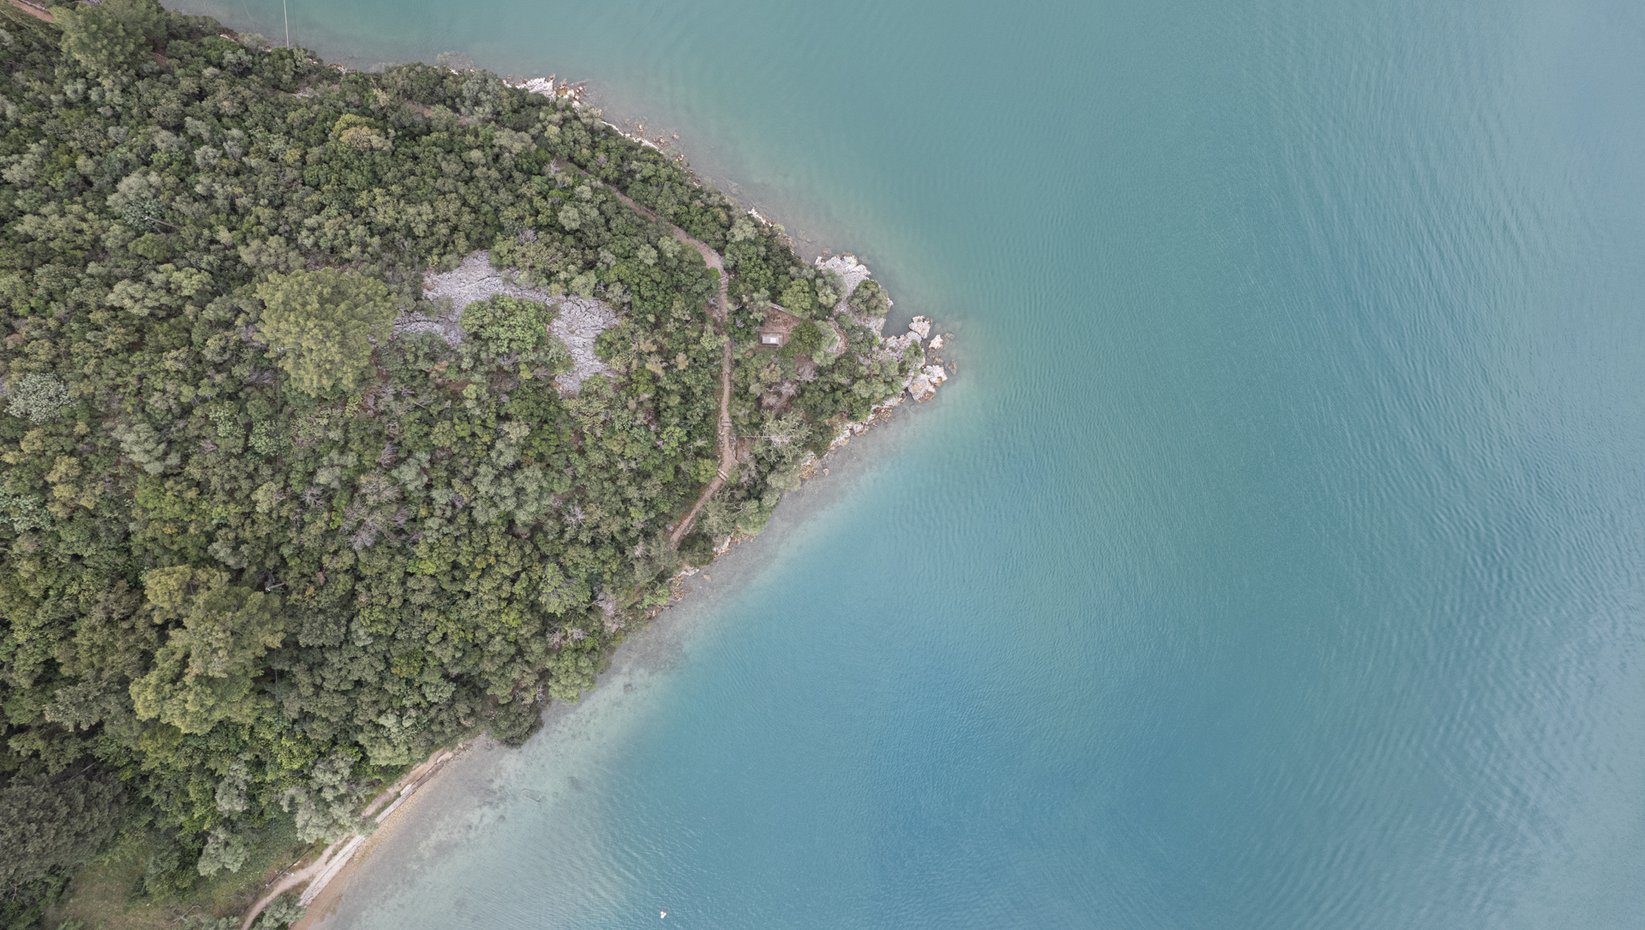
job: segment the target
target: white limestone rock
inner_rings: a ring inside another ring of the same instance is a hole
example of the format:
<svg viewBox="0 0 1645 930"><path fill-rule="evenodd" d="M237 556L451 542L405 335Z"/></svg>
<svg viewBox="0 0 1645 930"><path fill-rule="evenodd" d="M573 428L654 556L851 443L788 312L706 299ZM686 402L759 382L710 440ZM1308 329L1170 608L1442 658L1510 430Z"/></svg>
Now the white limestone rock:
<svg viewBox="0 0 1645 930"><path fill-rule="evenodd" d="M551 301L555 296L545 289L526 287L519 284L510 272L493 267L488 250L480 250L470 254L452 271L425 275L423 290L425 298L432 302L448 299L456 316L460 317L462 310L470 304L500 295L543 303Z"/></svg>
<svg viewBox="0 0 1645 930"><path fill-rule="evenodd" d="M618 318L614 310L599 300L556 294L546 289L521 285L511 271L492 267L488 251L480 250L469 255L452 271L425 275L424 298L446 312L435 318L407 313L395 322L395 335L435 332L454 346L462 340L461 315L467 305L501 295L557 307L548 329L566 346L573 369L556 377L556 385L563 395L575 394L586 379L611 370L595 353L595 342L601 333L617 324Z"/></svg>
<svg viewBox="0 0 1645 930"><path fill-rule="evenodd" d="M536 77L517 84L513 85L529 93L544 96L555 97L555 83L553 78Z"/></svg>
<svg viewBox="0 0 1645 930"><path fill-rule="evenodd" d="M844 284L844 292L836 309L842 313L845 308L845 302L860 284L871 276L871 271L853 255L845 254L818 259L815 264L820 269L837 275Z"/></svg>
<svg viewBox="0 0 1645 930"><path fill-rule="evenodd" d="M521 89L529 93L556 99L566 99L575 104L579 104L584 86L582 82L567 82L558 80L556 76L551 75L546 77L536 77L518 83L514 83L509 86Z"/></svg>
<svg viewBox="0 0 1645 930"><path fill-rule="evenodd" d="M835 275L843 282L843 293L835 308L836 315L855 320L871 330L877 337L883 334L885 317L858 318L849 311L849 299L859 285L871 277L871 270L851 253L816 259L815 265L820 269Z"/></svg>
<svg viewBox="0 0 1645 930"><path fill-rule="evenodd" d="M921 352L923 358L923 348L918 338L917 334L911 332L885 339L882 344L884 351L890 355L901 358L911 350Z"/></svg>
<svg viewBox="0 0 1645 930"><path fill-rule="evenodd" d="M946 371L941 365L926 365L914 375L909 384L908 391L911 397L918 402L925 402L934 397L938 389L948 378Z"/></svg>
<svg viewBox="0 0 1645 930"><path fill-rule="evenodd" d="M617 315L602 302L591 298L567 297L560 301L557 313L548 328L566 346L572 362L572 370L556 376L556 385L563 395L575 394L589 377L610 372L609 367L595 353L595 342L602 333L618 323Z"/></svg>

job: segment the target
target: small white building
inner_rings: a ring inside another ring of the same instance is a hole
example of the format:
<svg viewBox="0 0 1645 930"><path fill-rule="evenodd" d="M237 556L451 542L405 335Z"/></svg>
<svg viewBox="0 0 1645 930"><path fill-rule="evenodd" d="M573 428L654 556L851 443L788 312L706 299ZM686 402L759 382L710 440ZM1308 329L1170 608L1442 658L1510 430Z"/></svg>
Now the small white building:
<svg viewBox="0 0 1645 930"><path fill-rule="evenodd" d="M800 318L786 311L776 304L769 304L762 324L759 330L759 340L762 347L781 347L786 345L794 328L802 322Z"/></svg>

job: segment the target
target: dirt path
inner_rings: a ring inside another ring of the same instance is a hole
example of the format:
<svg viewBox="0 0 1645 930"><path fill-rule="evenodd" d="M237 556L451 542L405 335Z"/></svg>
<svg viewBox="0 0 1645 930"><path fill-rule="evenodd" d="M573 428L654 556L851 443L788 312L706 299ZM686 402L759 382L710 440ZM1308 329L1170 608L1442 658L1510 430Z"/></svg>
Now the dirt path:
<svg viewBox="0 0 1645 930"><path fill-rule="evenodd" d="M718 426L719 460L715 477L706 485L698 498L670 535L670 544L676 547L691 530L702 509L723 487L730 477L736 463L735 438L731 423L729 410L731 387L731 371L733 363L731 343L727 337L722 344L722 363ZM724 284L722 279L722 295L724 291Z"/></svg>
<svg viewBox="0 0 1645 930"><path fill-rule="evenodd" d="M54 18L50 12L42 6L38 5L27 0L10 0L11 6L29 15L46 22L55 22Z"/></svg>
<svg viewBox="0 0 1645 930"><path fill-rule="evenodd" d="M706 264L717 272L719 289L713 320L722 342L722 354L717 432L718 463L715 477L708 483L690 509L677 523L669 538L671 545L675 547L690 533L703 508L724 486L731 476L737 463L736 438L730 412L733 352L726 328L730 302L727 277L721 254L613 187L605 185L610 192L629 208L655 222L670 227L675 238L697 250ZM577 167L556 162L559 167L588 176Z"/></svg>
<svg viewBox="0 0 1645 930"><path fill-rule="evenodd" d="M307 883L329 867L345 845L342 840L328 847L316 860L300 870L287 874L272 886L246 913L242 921L241 930L247 930L256 919L271 904L282 895Z"/></svg>

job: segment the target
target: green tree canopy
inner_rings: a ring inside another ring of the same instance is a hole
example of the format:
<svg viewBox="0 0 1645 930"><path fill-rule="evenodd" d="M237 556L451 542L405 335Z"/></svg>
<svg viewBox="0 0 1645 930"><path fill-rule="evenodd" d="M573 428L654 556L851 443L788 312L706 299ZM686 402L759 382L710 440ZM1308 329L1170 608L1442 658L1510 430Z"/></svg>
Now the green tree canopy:
<svg viewBox="0 0 1645 930"><path fill-rule="evenodd" d="M282 643L284 626L277 597L230 584L227 573L179 566L149 571L143 576L146 606L154 623L171 626L169 637L156 653L151 671L130 685L133 704L139 719L158 719L186 733L204 734L224 719L250 720L259 709L249 697L264 654Z"/></svg>
<svg viewBox="0 0 1645 930"><path fill-rule="evenodd" d="M851 294L848 303L852 312L864 319L872 319L886 316L890 308L890 301L883 288L878 282L870 279L861 282Z"/></svg>
<svg viewBox="0 0 1645 930"><path fill-rule="evenodd" d="M488 348L501 353L528 351L535 349L548 340L547 327L550 315L548 308L538 302L505 296L497 296L488 300L472 303L463 310L460 325L465 333L482 341Z"/></svg>
<svg viewBox="0 0 1645 930"><path fill-rule="evenodd" d="M43 888L61 884L67 872L83 863L115 831L121 814L123 791L114 781L79 770L51 777L35 766L0 782L0 923L7 927L24 926L36 916Z"/></svg>
<svg viewBox="0 0 1645 930"><path fill-rule="evenodd" d="M61 30L0 2L0 633L0 927L30 927L107 832L76 827L127 813L142 875L125 882L148 915L183 905L190 891L261 874L284 817L304 842L352 830L362 791L479 727L515 741L531 731L542 703L591 688L611 648L664 602L682 554L704 562L730 533L753 533L839 426L899 392L919 354L887 355L874 332L834 312L841 285L795 254L787 238L693 177L682 162L626 138L585 107L511 88L493 74L413 65L344 74L300 52L238 41L209 19L163 12L152 0L109 0L63 11ZM421 281L484 253L491 258L461 317L394 331ZM670 544L673 528L717 476L722 372L740 461L704 508L684 554ZM794 342L816 365L761 349L758 331L776 299L813 323ZM536 292L597 298L610 317L551 300L483 299L511 280ZM674 233L677 227L721 253L730 303L721 318L716 270ZM61 912L84 918L102 907L90 893ZM601 376L564 380L573 354ZM53 810L29 800L44 792L72 804ZM131 800L102 804L117 783ZM87 927L121 922L99 911Z"/></svg>
<svg viewBox="0 0 1645 930"><path fill-rule="evenodd" d="M293 389L314 396L357 387L369 365L374 343L385 340L397 311L387 287L382 282L351 271L324 269L270 275L255 288L263 307L258 330L290 378Z"/></svg>
<svg viewBox="0 0 1645 930"><path fill-rule="evenodd" d="M18 378L7 389L8 404L7 409L10 414L23 417L35 423L43 423L55 418L61 410L69 404L70 398L67 388L62 381L52 375L39 373L28 373Z"/></svg>
<svg viewBox="0 0 1645 930"><path fill-rule="evenodd" d="M140 65L165 30L165 14L156 0L105 0L97 4L77 4L57 8L54 15L62 30L62 49L94 75L107 78L127 72Z"/></svg>
<svg viewBox="0 0 1645 930"><path fill-rule="evenodd" d="M790 335L789 341L784 347L782 354L788 358L809 357L815 354L824 344L823 330L814 321L806 320L795 326Z"/></svg>

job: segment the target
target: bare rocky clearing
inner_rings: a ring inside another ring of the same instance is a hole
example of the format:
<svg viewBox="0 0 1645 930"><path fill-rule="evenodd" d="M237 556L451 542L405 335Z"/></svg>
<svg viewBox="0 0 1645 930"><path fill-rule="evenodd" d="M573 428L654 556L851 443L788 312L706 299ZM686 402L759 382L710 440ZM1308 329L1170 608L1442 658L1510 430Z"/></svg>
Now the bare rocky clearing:
<svg viewBox="0 0 1645 930"><path fill-rule="evenodd" d="M463 310L471 304L501 295L551 306L556 310L548 329L566 346L573 368L555 379L561 393L574 394L587 378L610 371L594 350L599 335L617 324L619 318L613 309L597 299L563 295L519 283L512 273L492 266L489 253L482 249L467 256L454 270L426 275L424 282L424 297L440 311L436 315L404 314L394 323L395 336L433 332L454 346L462 341L463 333L459 323Z"/></svg>

